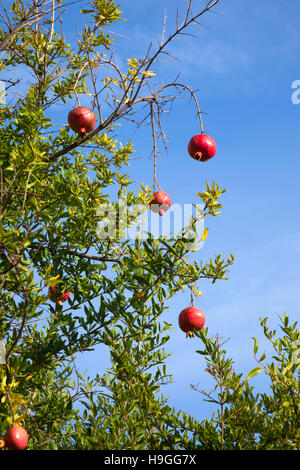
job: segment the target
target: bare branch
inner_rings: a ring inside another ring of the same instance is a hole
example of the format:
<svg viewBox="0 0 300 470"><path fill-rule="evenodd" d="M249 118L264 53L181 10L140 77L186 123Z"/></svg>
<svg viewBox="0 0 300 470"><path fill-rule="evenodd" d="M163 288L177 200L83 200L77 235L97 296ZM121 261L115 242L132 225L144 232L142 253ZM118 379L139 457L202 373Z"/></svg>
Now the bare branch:
<svg viewBox="0 0 300 470"><path fill-rule="evenodd" d="M160 54L165 52L164 50L169 43L177 36L183 33L184 29L193 24L204 14L210 10L221 1L219 0L210 0L202 11L194 16L191 13L191 8L192 0L188 0L185 18L181 26L164 41L159 47L152 57L148 59L152 45L149 46L146 58L133 76L126 88L123 77L124 94L122 98L111 114L105 121L101 122L99 126L90 133L80 139L76 142L58 151L47 157L46 161L52 161L61 156L71 151L90 139L104 129L108 127L114 122L139 103L143 102L156 101L159 94L166 88L172 86L182 87L189 91L196 104L201 128L201 132L203 132L203 125L200 108L194 92L187 86L179 83L174 83L163 86L153 95L149 96L139 97L140 91L147 81L146 77L144 74L140 82L132 92L129 99L127 91L131 87L134 80L140 72L143 66L146 65L144 71L148 71ZM111 61L102 61L115 69L118 73L121 78L122 74L118 67Z"/></svg>
<svg viewBox="0 0 300 470"><path fill-rule="evenodd" d="M99 261L104 262L120 263L121 262L120 259L113 258L102 256L98 256L87 254L78 253L78 252L70 250L61 250L65 253L76 256L76 257Z"/></svg>
<svg viewBox="0 0 300 470"><path fill-rule="evenodd" d="M166 22L167 18L166 14L166 10L165 9L164 17L164 21L163 25L162 36L160 45L162 45L164 43L164 39L166 26ZM177 13L178 15L178 11L177 9Z"/></svg>

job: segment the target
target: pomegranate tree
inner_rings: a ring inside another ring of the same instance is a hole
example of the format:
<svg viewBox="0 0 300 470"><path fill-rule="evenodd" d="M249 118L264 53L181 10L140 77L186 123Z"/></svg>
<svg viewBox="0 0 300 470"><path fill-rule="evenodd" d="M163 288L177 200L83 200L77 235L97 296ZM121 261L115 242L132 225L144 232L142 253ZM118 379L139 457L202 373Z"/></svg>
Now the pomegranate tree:
<svg viewBox="0 0 300 470"><path fill-rule="evenodd" d="M61 305L71 294L70 292L62 293L64 294L59 294L56 289L55 286L50 286L48 292L48 296L50 300Z"/></svg>
<svg viewBox="0 0 300 470"><path fill-rule="evenodd" d="M205 320L205 316L203 311L193 306L183 309L178 317L179 325L180 329L186 333L186 337L194 337L194 331L200 331L204 326Z"/></svg>
<svg viewBox="0 0 300 470"><path fill-rule="evenodd" d="M196 160L204 162L208 160L214 156L216 152L216 144L214 140L209 136L203 133L202 134L194 135L190 140L188 146L188 152L190 156Z"/></svg>
<svg viewBox="0 0 300 470"><path fill-rule="evenodd" d="M77 133L83 136L91 131L95 128L96 124L96 118L94 112L88 108L83 106L80 106L70 111L68 115L68 122L71 129Z"/></svg>
<svg viewBox="0 0 300 470"><path fill-rule="evenodd" d="M162 191L158 191L160 192L154 192L152 202L151 200L150 206L151 210L155 213L157 213L161 216L170 208L171 204L171 200L168 194Z"/></svg>
<svg viewBox="0 0 300 470"><path fill-rule="evenodd" d="M11 450L23 450L26 448L28 441L28 436L27 432L22 426L18 425L14 425L13 427L6 431L5 435L3 440L0 441L0 448L6 447Z"/></svg>

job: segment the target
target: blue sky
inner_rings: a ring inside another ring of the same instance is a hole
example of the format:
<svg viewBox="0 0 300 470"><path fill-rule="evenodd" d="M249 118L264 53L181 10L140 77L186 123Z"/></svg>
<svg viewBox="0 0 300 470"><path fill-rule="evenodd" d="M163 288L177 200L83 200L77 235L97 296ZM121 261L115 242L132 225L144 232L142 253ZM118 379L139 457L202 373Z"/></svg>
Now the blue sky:
<svg viewBox="0 0 300 470"><path fill-rule="evenodd" d="M180 81L197 90L197 97L204 115L204 127L217 143L217 156L205 163L196 162L188 156L186 147L190 138L200 131L195 108L187 94L175 103L171 114L165 117L163 123L168 139L168 154L162 151L158 166L159 183L175 203L198 203L196 194L204 189L206 181L214 181L227 191L222 197L223 208L221 216L205 220L210 232L205 244L195 257L204 261L219 253L226 257L235 254L236 260L228 275L228 281L220 281L213 285L205 280L198 285L203 295L196 304L205 312L209 334L231 338L226 347L235 361L237 371L246 373L257 365L252 356L253 346L252 335L260 339L261 351L271 352L264 341L258 318L268 316L273 327L278 325L278 316L285 311L294 322L299 318L300 260L299 175L300 171L299 154L300 105L292 104L292 83L300 78L300 41L299 28L300 6L299 0L260 0L225 0L215 8L219 15L211 14L202 17L202 31L189 30L198 37L178 37L167 49L180 60L157 64L153 69L158 73L152 83L162 84L171 81L180 73ZM163 390L170 404L201 419L209 415L212 410L211 406L203 403L201 396L190 388L190 383L206 389L211 382L204 372L205 364L203 358L194 352L202 347L197 339L187 340L176 324L181 310L190 304L189 292L182 292L172 300L162 319L175 325L167 349L172 354L168 361L168 370L173 376L173 383ZM164 10L168 13L166 34L173 32L176 24L176 8L183 12L186 0L120 0L120 8L127 21L114 24L108 29L116 34L114 49L120 65L126 71L126 59L144 57L149 44L161 36ZM140 181L151 186L153 178L153 162L149 157L151 150L151 135L149 126L138 130L124 122L124 126L116 131L124 144L130 135L135 148L135 158L129 171L138 188ZM99 347L96 352L83 355L78 358L78 366L90 375L103 371L107 357L106 352ZM75 5L72 12L66 12L64 18L69 41L75 38L74 23L80 30L84 19ZM262 377L258 376L251 380L259 392L267 386ZM67 114L62 106L58 119L63 124ZM194 12L206 2L194 0Z"/></svg>
<svg viewBox="0 0 300 470"><path fill-rule="evenodd" d="M225 0L216 9L218 15L207 15L201 19L204 26L201 32L189 30L199 37L178 38L167 49L180 60L157 64L153 69L157 72L156 83L166 83L173 80L180 72L180 81L198 90L197 97L204 114L204 128L217 142L217 155L207 163L198 163L188 156L186 149L189 138L200 131L194 107L187 95L174 104L172 113L165 118L163 124L168 137L168 153L161 152L161 158L158 162L158 177L160 184L176 203L198 203L196 193L204 189L205 181L214 181L227 190L222 198L223 208L221 217L207 219L209 234L204 246L195 256L204 261L220 253L225 257L235 253L236 260L228 275L228 281L220 281L213 285L206 281L199 283L202 295L197 304L205 313L209 334L230 338L226 349L234 359L237 371L245 374L255 366L252 336L259 338L260 351L267 350L267 361L270 357L270 350L259 325L259 317L269 316L271 326L278 327L278 316L285 311L294 322L299 316L300 243L299 238L299 150L300 106L292 103L292 82L300 78L299 33L298 22L300 7L298 0L284 1ZM162 391L168 396L170 404L201 419L209 415L213 409L202 401L202 396L190 388L191 383L207 390L211 383L204 371L205 365L203 358L194 352L202 347L197 339L187 340L177 325L178 313L189 304L189 292L182 292L172 300L163 318L175 326L166 349L172 354L167 364L174 381ZM165 7L167 12L167 34L174 30L177 6L182 12L185 1L157 0L122 0L119 7L128 21L115 24L109 30L123 36L116 36L115 50L120 66L126 67L126 58L138 58L144 55L150 42L154 44L161 34ZM137 183L152 184L151 135L148 127L138 130L125 124L118 131L121 141L125 142L129 134L134 145L136 158L129 171ZM78 362L92 374L97 371L105 356L101 350L101 357L91 353ZM267 384L261 375L251 380L259 392L264 390ZM204 3L194 1L194 11Z"/></svg>
<svg viewBox="0 0 300 470"><path fill-rule="evenodd" d="M225 0L216 9L218 15L207 15L201 19L205 26L201 32L190 30L199 37L177 38L168 50L180 60L156 65L157 83L166 83L181 74L180 81L198 90L197 97L204 114L204 128L217 142L217 155L206 163L197 163L188 156L186 146L191 136L200 131L194 108L187 95L174 105L172 113L164 119L164 128L168 136L168 154L163 152L158 163L158 180L176 203L198 203L196 193L203 190L205 181L214 181L227 190L222 198L223 208L221 217L207 219L209 234L202 250L195 255L200 259L207 260L220 252L225 257L234 252L236 260L228 275L228 281L220 281L213 285L206 281L199 284L202 295L197 305L205 311L209 334L230 338L226 349L234 359L237 371L246 373L254 367L252 335L259 339L260 351L266 349L268 361L271 352L259 325L259 317L269 316L271 326L278 327L278 316L285 311L294 322L299 318L299 276L300 272L299 209L299 151L300 105L292 104L292 81L300 79L299 28L300 3L296 0L288 2L277 0L264 0L257 2L250 0ZM201 419L209 415L212 407L202 402L202 397L190 388L191 383L207 390L211 382L204 372L205 364L203 358L194 352L201 347L197 338L189 342L176 325L179 312L190 303L188 292L182 292L172 299L164 318L175 326L167 350L172 353L167 366L173 377L173 383L164 389L170 404ZM127 20L110 28L125 37L116 36L115 49L120 65L126 66L126 58L137 58L144 55L149 44L161 36L164 8L167 12L167 33L173 31L176 19L176 6L182 11L185 1L157 0L122 0L119 6ZM119 130L120 139L126 140L129 129L138 159L133 161L130 173L137 183L152 184L152 170L150 128L138 130L125 126ZM260 392L267 386L262 375L251 380ZM90 369L96 370L100 360L91 356ZM194 1L194 11L204 3Z"/></svg>

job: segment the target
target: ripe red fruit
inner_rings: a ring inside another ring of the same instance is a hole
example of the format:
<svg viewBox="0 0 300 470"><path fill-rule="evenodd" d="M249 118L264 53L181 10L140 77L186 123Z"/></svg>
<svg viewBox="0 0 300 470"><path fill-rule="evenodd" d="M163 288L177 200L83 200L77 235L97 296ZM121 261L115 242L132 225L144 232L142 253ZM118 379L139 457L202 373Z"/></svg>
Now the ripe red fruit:
<svg viewBox="0 0 300 470"><path fill-rule="evenodd" d="M60 305L72 294L69 292L67 292L61 295L58 294L56 290L55 286L50 286L48 292L48 296L50 300Z"/></svg>
<svg viewBox="0 0 300 470"><path fill-rule="evenodd" d="M13 427L6 431L4 438L0 443L0 448L5 447L6 447L11 450L23 450L26 448L28 441L28 436L27 432L22 426L18 425L14 425Z"/></svg>
<svg viewBox="0 0 300 470"><path fill-rule="evenodd" d="M150 206L151 210L155 213L159 213L160 217L161 216L170 208L171 204L171 200L167 193L163 192L164 191L160 191L158 192L154 192L152 202L151 200Z"/></svg>
<svg viewBox="0 0 300 470"><path fill-rule="evenodd" d="M90 132L95 128L96 124L96 118L94 112L86 107L82 106L74 109L69 112L68 117L68 122L71 129L77 133L83 135Z"/></svg>
<svg viewBox="0 0 300 470"><path fill-rule="evenodd" d="M182 310L178 318L179 324L180 329L185 332L187 337L193 337L194 333L192 332L201 330L204 326L205 320L205 316L203 311L195 307L191 306Z"/></svg>
<svg viewBox="0 0 300 470"><path fill-rule="evenodd" d="M209 136L205 134L199 134L193 136L189 142L188 147L188 152L190 156L196 160L204 162L208 160L214 156L216 152L216 144L214 140Z"/></svg>

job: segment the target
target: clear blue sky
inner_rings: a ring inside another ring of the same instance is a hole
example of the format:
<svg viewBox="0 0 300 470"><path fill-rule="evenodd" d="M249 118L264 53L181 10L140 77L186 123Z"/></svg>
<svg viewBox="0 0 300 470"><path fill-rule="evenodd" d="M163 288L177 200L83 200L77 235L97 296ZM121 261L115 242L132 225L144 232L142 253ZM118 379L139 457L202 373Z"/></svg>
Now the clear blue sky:
<svg viewBox="0 0 300 470"><path fill-rule="evenodd" d="M218 148L216 156L208 162L200 164L187 155L186 146L191 136L200 131L194 108L187 96L174 105L173 112L163 121L168 138L168 154L163 154L158 163L159 182L170 195L173 202L198 203L196 193L203 190L205 181L214 181L228 191L222 196L223 208L221 217L207 219L209 234L203 249L196 255L204 261L219 253L228 256L233 252L237 257L226 281L200 283L202 295L197 305L204 310L210 334L231 338L226 347L234 359L237 371L246 373L254 367L252 335L260 340L260 351L266 349L268 361L270 353L259 325L259 317L269 316L271 325L278 327L278 316L285 311L294 322L299 318L299 297L300 252L299 185L300 163L299 155L300 105L292 104L292 83L300 78L300 41L299 28L300 4L298 0L285 1L281 0L225 0L216 9L219 15L207 15L202 18L203 28L201 32L190 30L199 37L177 38L168 50L181 61L162 64L156 67L158 83L166 83L181 73L180 80L198 91L197 96L202 110L208 114L204 116L204 128L215 140ZM174 383L164 389L170 404L200 418L206 417L213 409L202 401L202 396L189 388L191 383L207 390L211 381L204 372L204 359L194 352L202 346L197 339L188 341L176 325L179 312L189 304L188 292L175 296L163 318L175 325L171 339L167 346L172 355L168 362L169 372L173 374ZM115 48L120 65L126 65L126 57L137 58L144 55L150 43L160 37L165 7L167 12L167 33L173 31L176 18L176 7L183 11L185 0L163 0L121 0L120 7L128 21L111 26L111 30L126 37L116 37ZM152 184L152 162L149 156L151 149L150 129L144 128L136 132L134 128L125 127L119 131L124 143L129 129L138 159L132 162L130 173L137 182ZM251 380L259 392L265 390L266 383L260 375ZM90 355L90 371L98 370L99 358ZM194 0L194 11L205 3Z"/></svg>
<svg viewBox="0 0 300 470"><path fill-rule="evenodd" d="M228 275L229 279L212 284L206 281L199 284L202 295L197 304L205 313L209 334L231 339L227 344L227 349L234 359L237 371L246 373L257 365L252 356L253 346L252 335L261 339L261 352L266 348L259 324L259 316L268 316L272 325L277 326L277 315L286 312L294 322L299 318L300 267L299 214L299 183L300 165L299 152L300 106L292 103L292 82L300 79L300 41L299 28L300 0L241 0L223 0L216 8L218 15L209 14L202 18L203 31L189 30L198 37L182 37L175 40L168 49L181 62L170 61L156 65L157 76L152 83L166 83L181 74L180 81L198 90L197 97L204 114L204 128L217 142L217 155L207 163L198 163L188 156L186 148L190 137L200 131L194 107L187 95L175 104L172 113L164 118L164 128L168 136L168 154L162 152L162 158L158 163L158 181L176 203L198 203L197 193L204 189L205 181L214 181L227 190L222 198L223 208L221 217L206 219L209 233L203 249L195 255L205 261L219 253L226 257L232 253L236 255L236 260ZM168 361L168 370L173 376L174 383L164 389L170 404L199 418L205 418L213 409L202 401L202 397L190 388L190 383L206 389L210 382L204 371L205 365L203 358L194 352L202 347L198 339L187 340L177 325L178 314L190 301L188 292L182 292L173 299L163 318L175 326L166 349L173 354ZM126 70L126 58L138 58L144 56L150 42L154 43L161 34L165 7L168 15L166 34L173 32L176 22L176 8L183 12L186 0L120 0L120 8L126 21L112 25L109 30L116 33L115 50L120 66ZM136 183L152 184L151 136L149 127L137 130L125 123L118 131L123 144L130 135L135 148L135 157L129 171ZM96 352L83 355L78 361L81 370L87 369L88 376L103 372L106 355L100 347ZM75 37L74 22L80 28L87 17L81 18L73 12L65 13L66 31ZM267 384L258 376L251 380L262 391ZM206 2L194 0L194 12ZM66 118L62 112L60 122Z"/></svg>

